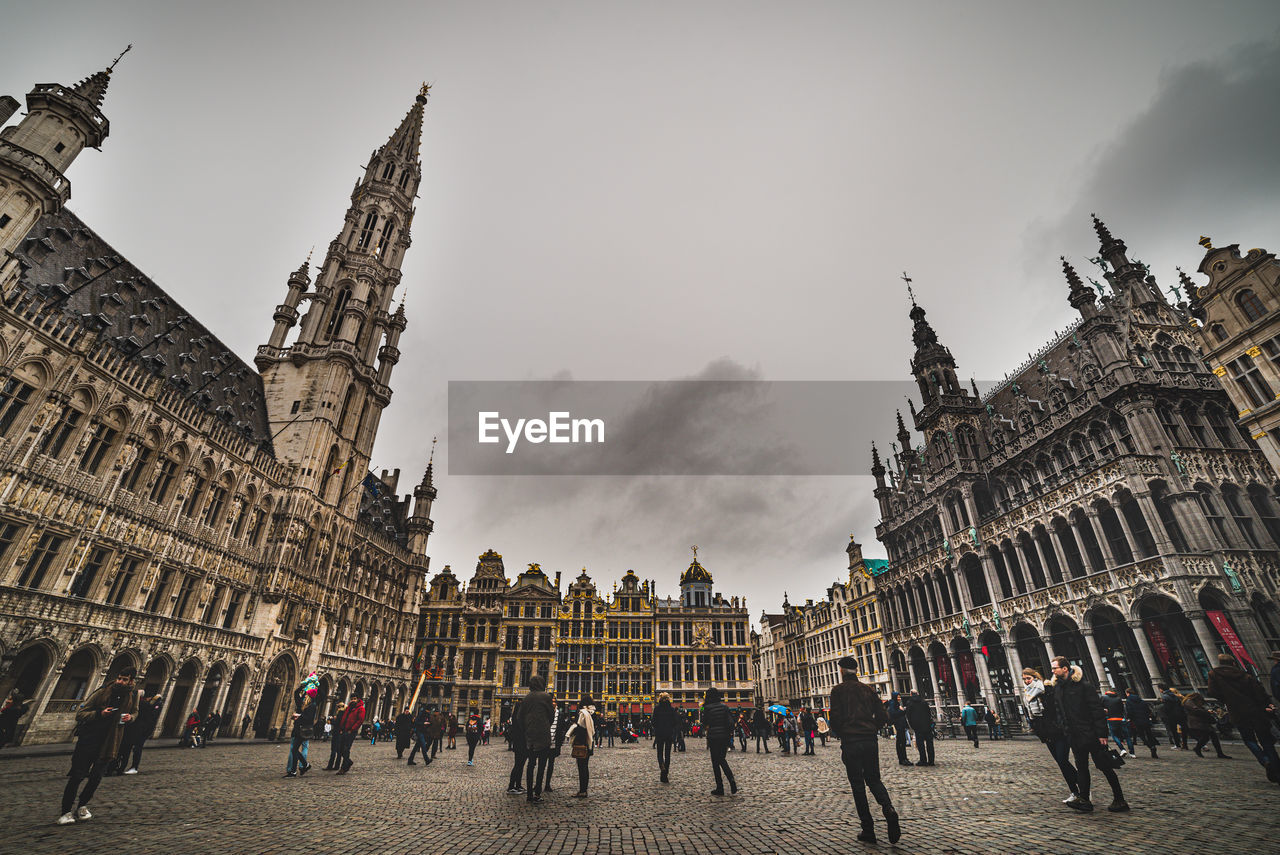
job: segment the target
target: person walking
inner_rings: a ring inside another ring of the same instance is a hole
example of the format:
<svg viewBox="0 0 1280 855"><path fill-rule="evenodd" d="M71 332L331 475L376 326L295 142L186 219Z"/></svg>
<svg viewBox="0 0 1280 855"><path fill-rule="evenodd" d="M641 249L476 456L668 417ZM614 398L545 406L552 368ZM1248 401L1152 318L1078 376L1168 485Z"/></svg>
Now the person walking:
<svg viewBox="0 0 1280 855"><path fill-rule="evenodd" d="M1070 763L1070 744L1060 725L1051 686L1046 686L1039 672L1031 668L1024 668L1022 673L1024 686L1024 701L1032 732L1045 744L1058 766L1069 788L1068 801L1079 796L1076 768Z"/></svg>
<svg viewBox="0 0 1280 855"><path fill-rule="evenodd" d="M140 697L136 718L126 725L117 760L125 775L137 774L143 748L147 740L153 735L163 703L162 695L158 693L150 697Z"/></svg>
<svg viewBox="0 0 1280 855"><path fill-rule="evenodd" d="M933 712L928 702L916 691L912 691L906 705L906 721L914 733L919 759L915 766L935 766L933 726Z"/></svg>
<svg viewBox="0 0 1280 855"><path fill-rule="evenodd" d="M344 775L348 773L353 764L350 756L350 752L363 724L366 713L361 693L357 691L352 693L346 708L340 716L338 729L341 748L339 756L340 766L337 774Z"/></svg>
<svg viewBox="0 0 1280 855"><path fill-rule="evenodd" d="M551 696L546 691L546 681L540 674L533 674L528 681L529 690L519 707L520 727L524 734L527 760L526 765L526 798L529 803L541 803L547 760L552 744L551 730L555 709Z"/></svg>
<svg viewBox="0 0 1280 855"><path fill-rule="evenodd" d="M998 718L994 710L991 706L987 706L983 715L983 719L988 728L989 734L989 741L993 741L999 739L999 723Z"/></svg>
<svg viewBox="0 0 1280 855"><path fill-rule="evenodd" d="M326 771L334 771L340 767L342 740L338 728L339 721L346 707L346 703L339 703L326 723L326 730L330 736L330 754L328 762L325 768Z"/></svg>
<svg viewBox="0 0 1280 855"><path fill-rule="evenodd" d="M464 734L468 748L468 757L467 766L474 766L474 755L475 749L482 739L484 725L479 713L472 713L468 718L464 730Z"/></svg>
<svg viewBox="0 0 1280 855"><path fill-rule="evenodd" d="M1112 689L1108 689L1102 696L1101 700L1107 717L1108 728L1110 737L1116 744L1121 756L1133 757L1134 738L1128 725L1124 700Z"/></svg>
<svg viewBox="0 0 1280 855"><path fill-rule="evenodd" d="M1216 728L1217 720L1206 706L1203 695L1198 692L1192 692L1185 696L1182 704L1188 720L1187 730L1190 737L1196 740L1193 750L1198 757L1204 757L1202 750L1207 742L1211 741L1219 759L1233 759L1223 752Z"/></svg>
<svg viewBox="0 0 1280 855"><path fill-rule="evenodd" d="M1268 778L1272 783L1280 782L1280 769L1270 726L1270 717L1276 707L1259 681L1245 672L1231 655L1219 654L1219 665L1210 671L1208 681L1208 692L1225 704L1232 723L1240 732L1241 739L1265 770Z"/></svg>
<svg viewBox="0 0 1280 855"><path fill-rule="evenodd" d="M820 715L816 717L817 727L817 731L822 745L826 747L829 731L830 729L826 716Z"/></svg>
<svg viewBox="0 0 1280 855"><path fill-rule="evenodd" d="M1124 702L1125 714L1132 737L1143 739L1144 745L1150 750L1152 759L1158 759L1157 749L1158 744L1151 726L1153 718L1151 710L1147 702L1131 688L1126 688Z"/></svg>
<svg viewBox="0 0 1280 855"><path fill-rule="evenodd" d="M764 753L769 754L769 743L772 736L772 729L769 724L767 717L762 707L756 707L753 714L752 722L756 746L756 753L760 753L761 745L763 742Z"/></svg>
<svg viewBox="0 0 1280 855"><path fill-rule="evenodd" d="M734 776L726 760L727 751L733 738L733 713L723 701L723 693L713 685L705 691L702 720L705 736L710 754L716 787L710 794L720 796L724 795L724 779L728 780L731 794L737 794L738 788Z"/></svg>
<svg viewBox="0 0 1280 855"><path fill-rule="evenodd" d="M887 712L895 734L895 747L897 754L898 764L904 766L913 765L908 759L906 750L907 744L907 722L905 705L899 692L891 692Z"/></svg>
<svg viewBox="0 0 1280 855"><path fill-rule="evenodd" d="M520 701L517 701L511 712L511 716L506 725L505 733L511 749L514 753L514 762L509 778L508 794L522 794L526 791L521 785L527 760L527 756L524 733L520 723Z"/></svg>
<svg viewBox="0 0 1280 855"><path fill-rule="evenodd" d="M966 738L972 741L975 748L979 748L979 742L978 729L979 717L977 712L970 702L966 701L965 705L961 711L961 722L966 734Z"/></svg>
<svg viewBox="0 0 1280 855"><path fill-rule="evenodd" d="M742 710L737 717L735 724L735 734L739 742L741 752L746 753L750 732L750 715L746 710Z"/></svg>
<svg viewBox="0 0 1280 855"><path fill-rule="evenodd" d="M301 711L293 713L293 721L289 754L284 777L291 778L303 775L311 768L307 760L308 747L316 722L315 690L311 689L305 694Z"/></svg>
<svg viewBox="0 0 1280 855"><path fill-rule="evenodd" d="M408 708L399 713L394 721L394 730L396 742L397 759L403 759L403 752L410 747L412 738L414 719Z"/></svg>
<svg viewBox="0 0 1280 855"><path fill-rule="evenodd" d="M594 703L590 695L584 695L580 700L575 722L569 733L573 756L577 763L579 790L575 794L575 798L586 798L588 793L589 773L589 762L595 735Z"/></svg>
<svg viewBox="0 0 1280 855"><path fill-rule="evenodd" d="M1107 810L1111 812L1128 812L1130 808L1125 799L1109 753L1106 749L1109 735L1105 712L1096 688L1084 679L1083 671L1063 656L1056 656L1051 661L1053 668L1053 696L1059 724L1070 744L1076 770L1078 795L1066 802L1071 808L1081 812L1090 812L1094 809L1090 797L1091 779L1089 767L1090 761L1103 775L1112 789L1113 799Z"/></svg>
<svg viewBox="0 0 1280 855"><path fill-rule="evenodd" d="M456 712L449 712L446 718L447 734L448 739L447 748L450 750L456 750L457 746L456 742L456 738L459 728L459 721Z"/></svg>
<svg viewBox="0 0 1280 855"><path fill-rule="evenodd" d="M1159 684L1161 708L1161 717L1168 733L1173 747L1182 750L1187 750L1187 737L1186 726L1188 721L1186 713L1183 707L1183 697L1175 690L1164 684Z"/></svg>
<svg viewBox="0 0 1280 855"><path fill-rule="evenodd" d="M108 764L116 757L124 726L133 720L136 709L137 695L133 688L137 670L131 666L123 669L111 680L96 690L83 701L76 713L77 741L73 751L70 770L62 798L61 811L57 824L64 825L91 819L93 815L87 807L100 783ZM79 786L87 780L82 791Z"/></svg>
<svg viewBox="0 0 1280 855"><path fill-rule="evenodd" d="M429 720L427 734L430 750L430 759L434 760L443 743L446 726L446 720L444 714L432 704L429 708Z"/></svg>
<svg viewBox="0 0 1280 855"><path fill-rule="evenodd" d="M858 680L857 659L848 655L837 662L843 680L831 691L830 728L841 739L841 752L861 825L861 832L856 838L863 842L876 843L875 830L867 796L868 789L881 807L886 822L890 843L897 843L901 835L900 818L880 777L877 733L890 719L874 688Z"/></svg>
<svg viewBox="0 0 1280 855"><path fill-rule="evenodd" d="M799 725L804 738L805 746L804 755L809 756L815 754L814 746L817 723L810 709L804 708L801 712Z"/></svg>
<svg viewBox="0 0 1280 855"><path fill-rule="evenodd" d="M660 782L669 784L671 750L674 744L676 732L679 725L679 718L672 704L670 693L662 692L658 698L658 704L653 714L652 724L654 737L654 745L660 772Z"/></svg>
<svg viewBox="0 0 1280 855"><path fill-rule="evenodd" d="M420 751L423 758L423 765L429 765L432 761L430 754L430 713L425 705L420 705L418 713L413 722L413 744L406 765L417 765L415 758Z"/></svg>

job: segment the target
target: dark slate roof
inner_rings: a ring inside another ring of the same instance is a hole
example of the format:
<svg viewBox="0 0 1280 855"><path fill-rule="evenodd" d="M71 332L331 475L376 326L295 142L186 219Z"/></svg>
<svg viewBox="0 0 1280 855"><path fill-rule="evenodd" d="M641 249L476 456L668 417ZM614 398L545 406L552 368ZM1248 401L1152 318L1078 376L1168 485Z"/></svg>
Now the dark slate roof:
<svg viewBox="0 0 1280 855"><path fill-rule="evenodd" d="M74 317L194 403L216 416L251 440L271 450L271 435L261 376L188 313L175 300L65 208L59 212L42 216L15 253L23 266L20 284L58 303L58 309Z"/></svg>

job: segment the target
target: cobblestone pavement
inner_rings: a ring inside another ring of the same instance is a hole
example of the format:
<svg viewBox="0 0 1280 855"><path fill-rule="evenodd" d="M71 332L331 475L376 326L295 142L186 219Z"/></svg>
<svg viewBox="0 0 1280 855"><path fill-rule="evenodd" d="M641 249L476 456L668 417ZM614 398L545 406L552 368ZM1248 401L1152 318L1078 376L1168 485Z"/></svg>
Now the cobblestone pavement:
<svg viewBox="0 0 1280 855"><path fill-rule="evenodd" d="M393 745L357 743L352 773L341 777L322 771L329 745L313 741L312 771L301 779L281 779L288 745L223 745L215 750L152 751L144 755L141 775L105 779L92 804L94 819L64 827L54 825L68 757L0 758L0 827L5 831L0 850L26 853L121 852L131 855L225 853L520 853L784 853L845 853L868 851L971 853L1154 852L1275 852L1280 823L1280 787L1269 782L1243 745L1229 745L1230 762L1162 748L1159 759L1131 759L1120 773L1133 813L1076 815L1060 803L1066 790L1048 752L1036 741L938 742L936 768L899 767L889 741L879 745L884 778L903 819L903 840L893 848L878 820L879 845L873 848L854 840L859 830L836 742L811 757L730 753L741 790L737 796L713 797L709 759L700 740L691 740L688 753L673 755L672 784L660 784L649 744L598 749L591 762L591 796L575 800L576 767L567 754L557 762L553 791L540 806L504 792L512 756L501 743L477 749L477 766L467 767L465 748L444 752L427 768L396 762ZM1107 804L1105 783L1095 774L1095 801Z"/></svg>

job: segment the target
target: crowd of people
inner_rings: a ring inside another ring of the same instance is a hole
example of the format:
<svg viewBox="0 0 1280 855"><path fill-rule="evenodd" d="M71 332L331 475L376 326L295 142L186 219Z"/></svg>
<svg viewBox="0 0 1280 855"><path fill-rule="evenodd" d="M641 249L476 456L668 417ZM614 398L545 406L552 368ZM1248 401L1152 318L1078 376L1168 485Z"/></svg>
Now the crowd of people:
<svg viewBox="0 0 1280 855"><path fill-rule="evenodd" d="M754 736L756 753L769 753L772 739L784 755L814 755L817 744L838 738L861 829L858 840L873 843L877 837L868 794L879 804L891 843L901 837L901 821L880 776L878 738L893 737L899 765L933 767L939 720L929 702L917 692L896 693L882 702L874 688L858 679L857 660L845 656L838 664L843 681L832 690L830 711L776 706L731 710L717 687L707 688L697 719L677 707L667 693L660 694L653 714L632 720L603 719L591 697L583 695L573 706L552 697L542 676L530 677L529 690L497 728L514 756L506 791L537 805L550 792L557 758L567 748L577 767L577 799L589 796L590 762L596 749L619 733L624 743L652 738L660 783L670 783L673 753L686 751L688 737L702 737L709 756L715 796L736 795L740 786L727 758L735 749L745 752ZM1139 740L1156 761L1160 747L1153 725L1162 722L1171 747L1201 756L1210 743L1219 759L1229 760L1217 734L1223 723L1199 692L1183 693L1161 683L1157 700L1149 704L1130 688L1121 692L1092 686L1082 669L1060 655L1052 659L1049 679L1030 667L1023 670L1020 717L1048 751L1069 790L1065 806L1082 813L1094 811L1092 773L1099 772L1112 792L1108 812L1130 811L1117 770L1135 755ZM324 717L317 706L318 680L313 672L295 691L285 778L307 775L309 742L314 738L330 742L326 770L345 776L352 768L351 746L362 736L373 744L394 738L396 757L410 765L431 765L442 751L456 750L459 731L467 744L467 766L474 766L476 746L489 744L493 723L474 711L463 719L433 704L403 709L392 721L370 720L358 691ZM136 670L126 668L83 700L76 713L75 742L58 824L90 820L90 803L104 776L137 774L145 745L155 732L163 697L135 687ZM1208 675L1208 694L1226 707L1226 715L1271 782L1280 783L1280 763L1275 746L1276 701L1260 682L1225 653ZM988 740L1009 738L1010 730L994 710L967 703L958 711L965 739L980 746L979 727L986 723ZM205 746L222 725L221 717L191 712L179 745ZM30 708L30 700L15 690L0 708L0 747L12 740L18 723ZM1271 690L1280 689L1280 654L1276 654ZM919 760L907 757L912 744Z"/></svg>

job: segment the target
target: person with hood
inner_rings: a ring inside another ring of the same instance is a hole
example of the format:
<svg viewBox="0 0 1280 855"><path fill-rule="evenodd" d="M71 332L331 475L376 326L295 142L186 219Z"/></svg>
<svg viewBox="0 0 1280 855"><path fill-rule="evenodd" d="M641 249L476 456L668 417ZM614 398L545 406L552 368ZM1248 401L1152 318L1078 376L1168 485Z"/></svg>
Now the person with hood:
<svg viewBox="0 0 1280 855"><path fill-rule="evenodd" d="M1163 722L1170 737L1171 744L1175 749L1187 750L1186 728L1187 717L1182 705L1183 699L1178 692L1165 684L1158 684L1157 688L1160 692L1161 716Z"/></svg>
<svg viewBox="0 0 1280 855"><path fill-rule="evenodd" d="M912 691L906 705L906 721L914 733L919 759L916 766L935 766L935 758L933 728L933 712L929 704L917 691Z"/></svg>
<svg viewBox="0 0 1280 855"><path fill-rule="evenodd" d="M580 700L575 722L569 732L572 755L577 762L579 789L574 798L586 798L589 780L589 761L595 736L595 709L593 700L590 695L584 695Z"/></svg>
<svg viewBox="0 0 1280 855"><path fill-rule="evenodd" d="M1107 719L1109 734L1116 744L1121 756L1133 757L1134 740L1126 719L1126 712L1124 700L1113 689L1109 689L1102 695L1101 699Z"/></svg>
<svg viewBox="0 0 1280 855"><path fill-rule="evenodd" d="M861 832L857 837L858 841L876 843L876 835L867 797L868 788L882 809L887 825L890 843L896 843L901 837L900 818L880 777L877 733L890 719L875 690L858 679L858 663L853 656L845 656L837 662L843 681L832 689L830 701L830 727L841 740L841 752L861 825Z"/></svg>
<svg viewBox="0 0 1280 855"><path fill-rule="evenodd" d="M720 796L724 795L724 778L728 779L731 794L736 794L738 790L734 776L726 760L726 756L733 738L733 714L727 705L723 703L723 693L713 685L705 691L702 720L707 746L710 754L716 787L710 794Z"/></svg>
<svg viewBox="0 0 1280 855"><path fill-rule="evenodd" d="M1090 761L1103 775L1112 789L1113 799L1107 810L1111 812L1128 812L1130 808L1123 795L1110 753L1106 749L1109 736L1105 712L1096 688L1085 679L1081 668L1074 666L1065 656L1056 656L1051 661L1053 672L1052 686L1058 723L1071 747L1076 769L1078 794L1065 803L1079 812L1091 812L1094 806L1090 800L1091 778L1089 766Z"/></svg>
<svg viewBox="0 0 1280 855"><path fill-rule="evenodd" d="M548 756L552 745L551 730L555 712L555 707L550 694L546 693L546 681L540 674L533 674L528 681L529 691L518 708L519 726L524 733L527 760L526 767L526 790L528 803L538 803L542 801L541 795L545 777Z"/></svg>
<svg viewBox="0 0 1280 855"><path fill-rule="evenodd" d="M1187 718L1187 733L1197 741L1192 750L1200 757L1204 756L1201 749L1211 740L1219 759L1233 759L1222 751L1220 740L1216 731L1217 719L1207 707L1203 695L1197 691L1186 695L1182 702Z"/></svg>
<svg viewBox="0 0 1280 855"><path fill-rule="evenodd" d="M975 748L979 748L979 741L978 730L979 716L976 710L968 700L965 704L961 711L961 722L966 734L966 738L972 741Z"/></svg>
<svg viewBox="0 0 1280 855"><path fill-rule="evenodd" d="M520 707L521 701L516 701L505 729L505 735L510 746L510 750L514 752L514 763L509 778L508 794L522 794L526 791L521 785L527 760L525 737L520 721Z"/></svg>
<svg viewBox="0 0 1280 855"><path fill-rule="evenodd" d="M1230 655L1219 654L1219 665L1210 671L1208 681L1208 692L1225 704L1232 723L1239 729L1241 739L1266 770L1268 779L1280 783L1280 771L1270 725L1275 706L1258 680L1246 673Z"/></svg>
<svg viewBox="0 0 1280 855"><path fill-rule="evenodd" d="M309 689L304 695L301 711L293 713L290 750L286 766L285 778L291 778L306 774L311 767L307 760L308 745L316 723L317 708L315 702L315 689Z"/></svg>
<svg viewBox="0 0 1280 855"><path fill-rule="evenodd" d="M1131 732L1136 738L1141 738L1150 751L1152 759L1158 759L1157 749L1158 745L1151 726L1152 720L1152 713L1148 704L1131 688L1125 688L1125 712Z"/></svg>
<svg viewBox="0 0 1280 855"><path fill-rule="evenodd" d="M132 721L136 711L137 693L132 689L137 670L131 666L123 669L111 680L90 694L81 704L75 716L77 741L71 759L71 767L62 798L61 813L56 823L63 825L91 819L93 815L87 807L100 783L107 766L117 754L124 727ZM80 786L87 778L87 782L81 792Z"/></svg>
<svg viewBox="0 0 1280 855"><path fill-rule="evenodd" d="M1032 732L1045 744L1054 758L1069 788L1070 794L1067 801L1078 796L1077 773L1070 761L1070 744L1060 726L1051 686L1047 686L1039 672L1031 668L1023 668L1024 700Z"/></svg>
<svg viewBox="0 0 1280 855"><path fill-rule="evenodd" d="M769 742L772 735L772 729L769 724L768 720L762 707L757 706L753 714L752 725L754 733L756 746L756 753L760 753L761 744L763 743L764 753L769 754Z"/></svg>
<svg viewBox="0 0 1280 855"><path fill-rule="evenodd" d="M11 742L15 735L18 722L29 710L30 704L25 695L19 689L14 689L4 703L0 711L0 749Z"/></svg>
<svg viewBox="0 0 1280 855"><path fill-rule="evenodd" d="M671 753L679 723L678 715L672 704L670 693L663 692L659 695L657 707L654 712L652 722L655 748L660 771L660 782L669 784L669 777Z"/></svg>
<svg viewBox="0 0 1280 855"><path fill-rule="evenodd" d="M339 757L340 763L338 774L343 775L348 773L353 764L350 756L350 752L363 724L366 713L361 694L357 691L352 693L346 708L340 716L338 728L341 749Z"/></svg>
<svg viewBox="0 0 1280 855"><path fill-rule="evenodd" d="M397 759L403 759L403 752L410 747L413 730L413 716L407 707L398 714L394 721L394 730L396 742Z"/></svg>
<svg viewBox="0 0 1280 855"><path fill-rule="evenodd" d="M140 696L136 718L127 724L122 738L118 763L125 775L137 774L143 748L147 740L153 735L163 703L163 697L159 692L149 698Z"/></svg>

